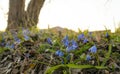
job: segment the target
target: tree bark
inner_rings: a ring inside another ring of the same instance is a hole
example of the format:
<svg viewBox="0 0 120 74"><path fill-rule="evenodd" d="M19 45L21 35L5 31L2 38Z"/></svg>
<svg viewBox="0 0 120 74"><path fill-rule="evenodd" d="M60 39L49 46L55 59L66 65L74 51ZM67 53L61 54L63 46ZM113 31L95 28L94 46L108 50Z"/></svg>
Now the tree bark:
<svg viewBox="0 0 120 74"><path fill-rule="evenodd" d="M33 26L37 26L37 25L39 18L40 11L43 6L43 5L45 1L46 0L31 0L29 4L28 3L27 11L25 11L25 0L9 0L9 8L8 21L8 25L7 30L13 29L17 29L21 27L28 28L32 27Z"/></svg>
<svg viewBox="0 0 120 74"><path fill-rule="evenodd" d="M22 21L23 18L25 5L25 0L9 0L9 7L8 20L8 27L6 28L11 29L18 28L22 23L23 25L23 19Z"/></svg>
<svg viewBox="0 0 120 74"><path fill-rule="evenodd" d="M39 18L40 11L43 6L45 0L31 0L29 4L26 12L27 20L27 25L32 26L37 26L37 25Z"/></svg>

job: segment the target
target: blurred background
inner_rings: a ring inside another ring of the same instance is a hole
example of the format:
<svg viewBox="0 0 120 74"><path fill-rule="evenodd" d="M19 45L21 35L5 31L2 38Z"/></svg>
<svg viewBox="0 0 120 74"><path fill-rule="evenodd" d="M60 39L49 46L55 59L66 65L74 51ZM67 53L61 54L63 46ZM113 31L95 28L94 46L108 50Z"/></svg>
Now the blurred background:
<svg viewBox="0 0 120 74"><path fill-rule="evenodd" d="M45 2L40 12L39 19L37 27L41 29L47 29L49 24L50 29L51 28L57 26L59 26L63 28L66 28L71 29L77 32L78 30L78 28L82 30L83 31L87 29L90 31L102 30L106 30L105 29L106 26L108 30L109 29L113 32L114 32L116 28L120 26L120 9L119 11L120 4L120 0L45 0ZM3 31L6 29L7 25L8 16L9 6L9 0L1 0L0 5L0 30ZM25 11L27 7L30 1L31 0L25 0Z"/></svg>

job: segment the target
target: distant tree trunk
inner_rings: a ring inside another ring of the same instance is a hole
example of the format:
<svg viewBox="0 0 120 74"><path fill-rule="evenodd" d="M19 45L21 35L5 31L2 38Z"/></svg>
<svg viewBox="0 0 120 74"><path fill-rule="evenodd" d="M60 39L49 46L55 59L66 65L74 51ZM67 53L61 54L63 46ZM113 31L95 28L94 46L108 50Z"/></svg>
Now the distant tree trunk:
<svg viewBox="0 0 120 74"><path fill-rule="evenodd" d="M8 25L7 30L16 29L18 29L20 27L30 28L32 26L37 26L38 21L39 19L38 20L40 12L40 11L45 1L46 0L31 0L29 4L28 5L26 12L25 9L25 0L9 0L9 8L8 21Z"/></svg>

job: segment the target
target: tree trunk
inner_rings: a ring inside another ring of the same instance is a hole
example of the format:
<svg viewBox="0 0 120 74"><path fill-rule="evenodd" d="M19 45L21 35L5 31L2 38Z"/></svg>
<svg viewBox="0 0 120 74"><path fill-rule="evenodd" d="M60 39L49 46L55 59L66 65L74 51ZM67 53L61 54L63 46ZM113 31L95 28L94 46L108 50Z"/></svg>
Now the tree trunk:
<svg viewBox="0 0 120 74"><path fill-rule="evenodd" d="M9 8L8 21L8 25L7 30L16 29L18 29L20 27L29 28L33 26L37 26L38 21L39 19L38 20L40 12L40 11L45 1L46 0L31 0L29 4L28 3L27 11L25 11L25 0L9 0Z"/></svg>
<svg viewBox="0 0 120 74"><path fill-rule="evenodd" d="M31 0L29 4L26 12L27 20L26 24L29 26L37 26L37 25L39 18L40 11L43 5L45 0Z"/></svg>
<svg viewBox="0 0 120 74"><path fill-rule="evenodd" d="M18 28L22 23L23 25L23 19L22 21L23 18L25 5L25 0L9 0L9 8L8 21L8 27L7 27L9 31L9 29L13 29Z"/></svg>

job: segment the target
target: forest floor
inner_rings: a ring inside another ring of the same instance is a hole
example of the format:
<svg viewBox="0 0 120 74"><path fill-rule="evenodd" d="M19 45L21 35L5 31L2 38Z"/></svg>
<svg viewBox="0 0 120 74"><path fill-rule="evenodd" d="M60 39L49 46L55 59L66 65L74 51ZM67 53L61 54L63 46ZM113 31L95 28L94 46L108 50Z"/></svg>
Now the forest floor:
<svg viewBox="0 0 120 74"><path fill-rule="evenodd" d="M120 31L116 31L115 33L111 33L111 32L107 30L105 31L101 31L91 32L87 31L87 30L83 32L79 31L78 33L71 30L65 29L59 27L55 27L55 28L44 30L38 30L33 28L31 29L14 30L10 32L1 32L0 35L0 74L120 74Z"/></svg>

